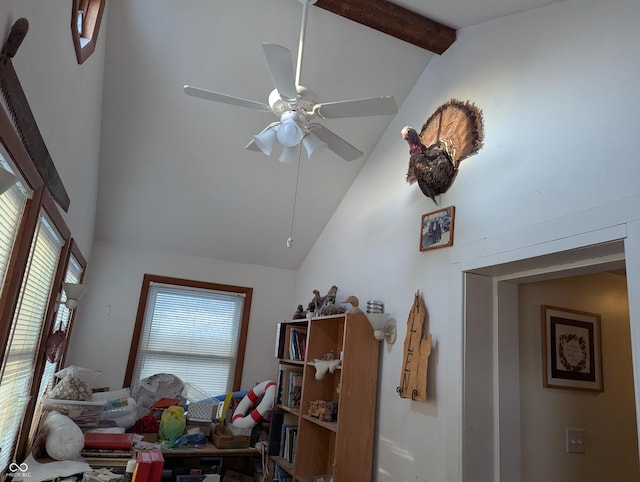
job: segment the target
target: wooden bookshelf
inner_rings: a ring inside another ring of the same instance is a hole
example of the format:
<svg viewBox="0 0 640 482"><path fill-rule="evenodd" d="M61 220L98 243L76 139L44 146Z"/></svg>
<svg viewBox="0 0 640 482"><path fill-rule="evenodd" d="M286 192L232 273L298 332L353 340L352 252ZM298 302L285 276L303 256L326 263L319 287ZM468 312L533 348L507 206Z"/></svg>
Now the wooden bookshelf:
<svg viewBox="0 0 640 482"><path fill-rule="evenodd" d="M300 407L290 407L283 403L276 405L273 412L282 411L276 417L281 423L272 423L270 439L275 444L270 449L272 462L289 475L294 482L308 482L315 476L330 474L335 482L349 482L371 480L373 451L379 351L379 342L374 338L371 326L363 313L348 313L344 314L279 323L275 352L279 359L279 385L286 382L280 374L287 367L302 368L302 387ZM304 360L290 360L291 329L306 328L306 347ZM337 419L325 420L309 415L310 402L317 400L332 402L337 406ZM282 426L297 426L293 451L295 458L290 462L280 449L283 445ZM336 359L342 358L341 364L318 380L314 360L323 360L330 353ZM277 447L279 454L272 454Z"/></svg>

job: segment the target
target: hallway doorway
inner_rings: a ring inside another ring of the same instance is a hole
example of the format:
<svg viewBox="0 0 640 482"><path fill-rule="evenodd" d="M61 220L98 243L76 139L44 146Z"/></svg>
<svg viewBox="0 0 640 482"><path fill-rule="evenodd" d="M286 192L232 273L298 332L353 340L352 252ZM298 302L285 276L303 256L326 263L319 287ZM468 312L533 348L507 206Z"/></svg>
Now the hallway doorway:
<svg viewBox="0 0 640 482"><path fill-rule="evenodd" d="M613 462L638 472L638 450L631 352L631 341L626 287L624 243L620 240L497 265L485 266L464 272L465 320L463 420L463 480L468 481L495 481L574 480L581 470L588 471L592 460L604 468ZM588 311L602 311L604 392L598 393L543 388L542 373L540 303ZM566 450L566 428L582 428L585 435L585 454L567 454ZM620 446L616 449L615 432L620 432ZM599 452L607 459L597 461ZM548 479L549 472L554 474L554 479Z"/></svg>

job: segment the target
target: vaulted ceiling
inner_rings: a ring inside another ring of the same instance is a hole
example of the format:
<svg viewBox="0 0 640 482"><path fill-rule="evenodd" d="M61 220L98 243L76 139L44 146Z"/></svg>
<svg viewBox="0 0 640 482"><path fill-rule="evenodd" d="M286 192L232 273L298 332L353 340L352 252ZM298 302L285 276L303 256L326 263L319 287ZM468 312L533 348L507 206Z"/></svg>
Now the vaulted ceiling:
<svg viewBox="0 0 640 482"><path fill-rule="evenodd" d="M302 6L299 0L236 0L232 2L137 0L133 2L109 2L102 147L96 239L231 261L297 270L393 117L389 116L322 120L323 124L365 153L356 161L346 162L328 150L309 160L303 152L300 164L280 164L275 156L243 149L252 137L275 120L274 115L186 96L182 89L184 83L264 103L274 86L261 46L264 41L287 47L296 58L300 33ZM325 102L391 94L400 106L433 55L446 55L458 29L547 4L556 0L438 0L430 2L401 0L394 4L383 0L320 0L309 8L301 83L314 91ZM294 245L286 247L293 219Z"/></svg>

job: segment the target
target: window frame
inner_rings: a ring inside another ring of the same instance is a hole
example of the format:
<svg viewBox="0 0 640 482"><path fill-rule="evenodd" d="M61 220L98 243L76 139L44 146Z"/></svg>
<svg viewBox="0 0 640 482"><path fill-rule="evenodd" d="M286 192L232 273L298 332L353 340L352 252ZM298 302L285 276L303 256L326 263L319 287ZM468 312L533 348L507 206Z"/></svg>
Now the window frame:
<svg viewBox="0 0 640 482"><path fill-rule="evenodd" d="M244 300L243 311L240 325L235 369L232 390L239 391L241 385L250 315L253 288L199 281L145 274L143 279L130 350L123 386L128 387L132 386L132 380L142 332L150 287L151 283L155 283L211 290L222 291L233 293L244 294Z"/></svg>
<svg viewBox="0 0 640 482"><path fill-rule="evenodd" d="M14 444L12 458L16 460L24 460L28 451L28 438L31 424L39 421L33 419L38 391L46 354L46 341L54 320L57 297L62 288L62 281L66 271L70 253L84 264L83 275L86 268L86 261L74 241L55 200L48 191L32 159L27 152L5 109L0 108L0 142L23 181L34 193L26 202L7 268L7 274L3 283L0 287L0 360L4 360L8 345L8 341L32 244L39 222L41 212L45 213L64 241L58 257L56 270L49 294L48 304L44 316L34 359L33 376L28 394L31 398L26 406L24 416ZM71 335L71 319L66 339Z"/></svg>
<svg viewBox="0 0 640 482"><path fill-rule="evenodd" d="M96 45L104 11L106 0L73 0L71 16L71 31L78 64L83 64L95 50ZM84 11L82 32L86 35L81 35L77 27L78 24L77 15L79 11ZM87 40L84 44L82 40Z"/></svg>
<svg viewBox="0 0 640 482"><path fill-rule="evenodd" d="M20 432L16 446L16 453L24 457L28 452L33 441L30 437L33 433L32 429L24 426L26 420L33 419L34 414L38 414L38 405L40 401L38 395L46 363L46 346L49 336L53 334L57 313L59 309L58 305L62 290L62 285L65 279L71 257L75 258L83 269L80 279L80 283L84 279L87 263L78 246L73 238L69 238L63 247L61 253L61 261L56 272L41 335L36 361L34 365L34 373L30 393L31 398L27 405L23 422L23 428ZM76 309L71 311L65 335L65 340L60 358L57 362L57 368L63 367L68 349L68 343L73 327Z"/></svg>

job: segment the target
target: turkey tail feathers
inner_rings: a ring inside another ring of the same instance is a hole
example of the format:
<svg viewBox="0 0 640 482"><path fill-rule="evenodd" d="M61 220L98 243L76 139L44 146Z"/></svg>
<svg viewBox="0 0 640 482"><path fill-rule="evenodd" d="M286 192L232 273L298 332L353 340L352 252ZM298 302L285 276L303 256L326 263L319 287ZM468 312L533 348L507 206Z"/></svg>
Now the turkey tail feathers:
<svg viewBox="0 0 640 482"><path fill-rule="evenodd" d="M448 153L456 169L461 161L477 153L483 145L484 139L483 112L471 102L452 99L451 100L437 108L424 124L420 132L420 139L425 146L438 145ZM407 174L407 181L411 183L415 182L415 173L410 168Z"/></svg>
<svg viewBox="0 0 640 482"><path fill-rule="evenodd" d="M450 101L440 106L430 117L421 128L420 137L425 145L436 144L443 141L450 143L455 154L452 158L456 166L464 159L474 154L482 147L484 139L484 133L482 111L471 102L452 99Z"/></svg>

